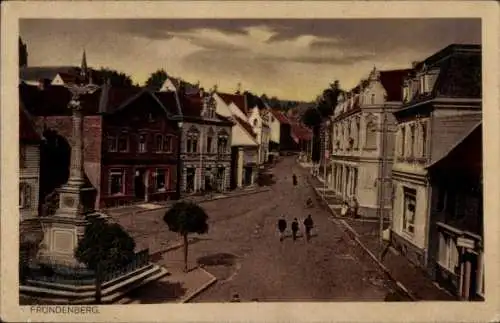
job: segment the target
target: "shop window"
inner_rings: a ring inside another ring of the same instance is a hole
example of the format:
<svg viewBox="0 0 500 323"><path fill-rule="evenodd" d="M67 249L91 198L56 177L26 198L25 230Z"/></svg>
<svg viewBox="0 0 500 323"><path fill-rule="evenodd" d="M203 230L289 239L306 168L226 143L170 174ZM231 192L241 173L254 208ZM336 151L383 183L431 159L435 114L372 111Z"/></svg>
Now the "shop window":
<svg viewBox="0 0 500 323"><path fill-rule="evenodd" d="M118 169L114 169L110 171L110 195L123 194L124 194L124 174L123 170Z"/></svg>
<svg viewBox="0 0 500 323"><path fill-rule="evenodd" d="M163 169L159 169L156 172L155 185L155 189L159 192L166 191L169 187L168 183L169 179L169 175L168 170Z"/></svg>

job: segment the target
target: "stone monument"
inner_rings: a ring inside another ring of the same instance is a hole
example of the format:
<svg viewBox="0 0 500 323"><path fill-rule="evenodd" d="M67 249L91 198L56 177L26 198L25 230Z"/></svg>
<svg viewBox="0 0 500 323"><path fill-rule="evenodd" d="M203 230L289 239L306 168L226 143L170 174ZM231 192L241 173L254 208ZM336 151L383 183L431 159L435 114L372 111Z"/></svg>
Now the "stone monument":
<svg viewBox="0 0 500 323"><path fill-rule="evenodd" d="M55 214L45 218L41 218L44 229L44 246L39 254L39 261L54 264L60 264L72 266L80 265L74 256L74 250L77 246L79 240L83 234L88 221L88 216L100 216L94 210L94 202L96 190L92 186L87 183L84 173L83 142L83 124L84 120L82 108L82 97L96 91L100 87L92 84L71 84L66 87L71 91L72 97L68 105L72 112L72 122L73 126L71 155L70 166L70 175L67 183L58 189L59 195L59 207Z"/></svg>

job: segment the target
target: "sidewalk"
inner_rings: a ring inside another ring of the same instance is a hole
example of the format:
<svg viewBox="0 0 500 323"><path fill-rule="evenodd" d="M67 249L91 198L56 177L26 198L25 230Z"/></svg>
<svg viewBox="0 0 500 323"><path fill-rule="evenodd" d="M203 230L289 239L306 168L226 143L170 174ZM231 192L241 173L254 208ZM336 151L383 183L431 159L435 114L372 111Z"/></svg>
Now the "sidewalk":
<svg viewBox="0 0 500 323"><path fill-rule="evenodd" d="M113 217L131 213L136 214L153 210L169 208L177 201L171 200L173 201L167 201L144 203L103 209L100 211L108 216ZM222 193L215 193L211 195L194 196L187 196L182 199L186 201L191 201L199 204L216 200L261 193L269 190L269 187L263 187L253 186Z"/></svg>
<svg viewBox="0 0 500 323"><path fill-rule="evenodd" d="M337 208L335 198L330 197L328 190L323 199L323 184L319 179L309 176L308 180L313 187L318 197L324 205L328 207L332 215L332 221L342 226L353 233L353 238L387 274L401 289L406 291L410 298L417 300L427 301L431 300L446 301L451 301L456 300L456 298L436 285L422 270L414 266L403 256L391 247L386 253L382 261L378 259L381 249L386 247L386 245L381 246L379 242L379 225L378 221L342 218L340 215L340 207Z"/></svg>
<svg viewBox="0 0 500 323"><path fill-rule="evenodd" d="M193 263L189 263L189 272L183 272L183 262L179 258L182 250L162 253L159 257L153 257L153 261L158 264L167 268L170 274L158 280L145 285L131 292L118 303L121 304L148 304L171 303L186 303L213 285L217 280L215 276Z"/></svg>

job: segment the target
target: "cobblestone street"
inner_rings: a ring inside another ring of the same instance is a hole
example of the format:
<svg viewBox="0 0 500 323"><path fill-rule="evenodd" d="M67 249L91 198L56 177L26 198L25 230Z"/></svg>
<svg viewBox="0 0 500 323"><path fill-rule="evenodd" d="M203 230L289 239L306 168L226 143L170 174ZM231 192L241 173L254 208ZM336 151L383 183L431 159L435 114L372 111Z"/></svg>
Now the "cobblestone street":
<svg viewBox="0 0 500 323"><path fill-rule="evenodd" d="M206 270L218 278L217 284L195 298L192 302L216 302L227 301L237 292L243 301L312 301L316 300L353 301L382 301L391 291L380 270L347 235L342 228L331 220L328 212L318 206L306 210L305 202L308 197L315 198L312 189L307 183L305 171L291 158L286 158L271 170L276 181L267 192L203 203L210 218L208 234L201 236L192 235L196 239L189 247L189 266L203 265ZM135 219L123 218L122 223L134 236L140 246L158 250L179 238L168 230L161 218L165 210L156 210L136 215ZM315 223L313 237L308 244L302 235L295 243L290 236L290 223L296 216L303 231L302 221L310 213ZM182 260L182 248L155 256L155 260L166 267L179 266ZM288 236L281 244L277 232L277 219L282 213L288 221ZM293 171L299 176L299 187L292 186Z"/></svg>

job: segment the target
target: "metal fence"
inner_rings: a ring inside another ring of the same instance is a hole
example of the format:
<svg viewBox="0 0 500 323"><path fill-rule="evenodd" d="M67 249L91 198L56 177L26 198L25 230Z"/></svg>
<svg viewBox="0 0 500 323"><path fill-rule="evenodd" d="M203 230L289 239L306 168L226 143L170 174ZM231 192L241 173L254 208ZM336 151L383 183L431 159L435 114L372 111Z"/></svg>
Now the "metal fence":
<svg viewBox="0 0 500 323"><path fill-rule="evenodd" d="M89 285L95 284L96 280L96 272L87 268L79 266L58 264L49 259L42 262L30 262L24 261L20 263L21 280L27 279L52 283L67 284L78 286ZM123 275L125 275L145 266L149 263L149 249L145 249L135 254L131 262L124 266L106 266L103 276L102 283L106 283Z"/></svg>

